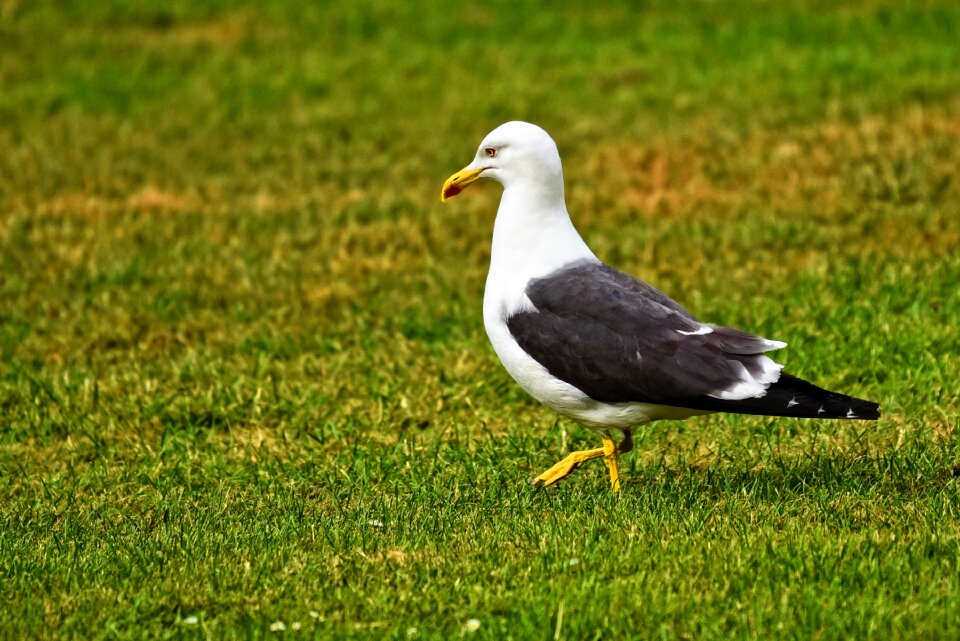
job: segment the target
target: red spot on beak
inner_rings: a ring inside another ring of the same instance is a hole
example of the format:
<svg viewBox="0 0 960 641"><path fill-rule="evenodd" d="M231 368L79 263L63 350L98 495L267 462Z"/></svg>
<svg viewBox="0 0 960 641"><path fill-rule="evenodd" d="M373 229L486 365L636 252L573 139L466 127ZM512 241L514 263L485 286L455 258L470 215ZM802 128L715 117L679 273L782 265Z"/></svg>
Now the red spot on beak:
<svg viewBox="0 0 960 641"><path fill-rule="evenodd" d="M459 185L455 184L450 184L444 191L443 196L445 199L450 198L457 195L457 194L461 193L462 189Z"/></svg>

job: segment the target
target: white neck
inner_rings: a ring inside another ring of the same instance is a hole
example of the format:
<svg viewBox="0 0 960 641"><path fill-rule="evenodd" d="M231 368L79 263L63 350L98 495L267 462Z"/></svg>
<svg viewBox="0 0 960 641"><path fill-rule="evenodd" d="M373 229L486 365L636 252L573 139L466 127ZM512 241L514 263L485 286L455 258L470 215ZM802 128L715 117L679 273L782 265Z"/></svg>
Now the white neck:
<svg viewBox="0 0 960 641"><path fill-rule="evenodd" d="M487 322L498 319L531 305L524 292L528 280L546 275L571 262L583 259L597 260L574 227L565 206L561 179L559 189L521 183L511 184L504 189L494 227L490 265L484 297L484 315Z"/></svg>

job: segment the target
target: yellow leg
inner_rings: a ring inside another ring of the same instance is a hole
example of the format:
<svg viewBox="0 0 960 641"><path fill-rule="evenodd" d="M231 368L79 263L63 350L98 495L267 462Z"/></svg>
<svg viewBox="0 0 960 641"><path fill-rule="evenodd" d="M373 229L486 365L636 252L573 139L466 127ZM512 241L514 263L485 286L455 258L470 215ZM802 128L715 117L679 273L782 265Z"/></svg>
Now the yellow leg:
<svg viewBox="0 0 960 641"><path fill-rule="evenodd" d="M543 473L532 480L533 485L540 485L549 486L572 473L579 465L588 460L605 456L606 453L604 448L599 448L583 451L575 451Z"/></svg>
<svg viewBox="0 0 960 641"><path fill-rule="evenodd" d="M595 449L574 452L531 481L535 485L549 486L567 476L579 467L585 461L596 458L604 457L610 473L611 485L614 492L620 492L620 482L617 464L618 447L611 438L602 438L603 447Z"/></svg>
<svg viewBox="0 0 960 641"><path fill-rule="evenodd" d="M620 481L617 464L617 456L618 452L616 444L610 438L603 438L603 449L605 460L609 470L612 489L615 493L620 491Z"/></svg>

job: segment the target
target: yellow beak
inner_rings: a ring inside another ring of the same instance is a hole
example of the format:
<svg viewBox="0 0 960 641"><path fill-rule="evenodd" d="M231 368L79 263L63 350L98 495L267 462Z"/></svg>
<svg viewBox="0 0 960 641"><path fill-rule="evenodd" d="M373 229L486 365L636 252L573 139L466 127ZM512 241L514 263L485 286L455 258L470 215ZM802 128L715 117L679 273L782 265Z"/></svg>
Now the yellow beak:
<svg viewBox="0 0 960 641"><path fill-rule="evenodd" d="M443 185L441 193L441 201L444 202L460 193L465 188L470 184L476 181L484 170L483 168L477 169L469 169L469 166L462 169L448 178Z"/></svg>

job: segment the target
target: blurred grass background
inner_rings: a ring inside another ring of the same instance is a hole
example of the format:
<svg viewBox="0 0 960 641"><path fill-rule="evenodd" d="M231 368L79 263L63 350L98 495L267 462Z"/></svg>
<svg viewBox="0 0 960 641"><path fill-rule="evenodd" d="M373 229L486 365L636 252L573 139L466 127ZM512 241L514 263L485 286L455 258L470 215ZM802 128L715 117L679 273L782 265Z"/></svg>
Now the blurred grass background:
<svg viewBox="0 0 960 641"><path fill-rule="evenodd" d="M960 8L954 2L824 2L470 3L27 2L0 0L0 580L2 620L9 638L458 638L919 638L955 636L960 626L960 542L958 538L960 243ZM651 281L703 318L790 342L781 359L797 375L883 403L885 417L876 425L718 416L648 427L629 461L622 499L609 496L602 465L585 468L555 489L534 491L525 482L573 448L594 445L593 435L535 405L503 373L483 335L480 306L498 189L480 185L442 208L437 194L444 178L470 160L483 134L510 118L535 121L553 134L564 158L570 212L587 241L606 262Z"/></svg>

